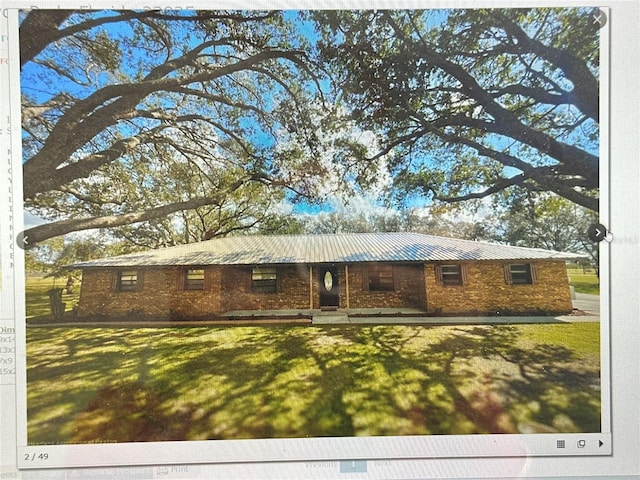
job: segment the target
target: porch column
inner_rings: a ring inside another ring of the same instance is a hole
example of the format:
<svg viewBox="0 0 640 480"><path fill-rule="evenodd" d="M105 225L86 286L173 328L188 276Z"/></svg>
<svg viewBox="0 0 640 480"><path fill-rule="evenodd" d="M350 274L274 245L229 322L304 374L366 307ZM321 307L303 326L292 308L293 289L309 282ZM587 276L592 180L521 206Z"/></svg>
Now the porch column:
<svg viewBox="0 0 640 480"><path fill-rule="evenodd" d="M312 265L309 265L309 275L310 301L310 308L312 311L314 307L313 296L313 269Z"/></svg>
<svg viewBox="0 0 640 480"><path fill-rule="evenodd" d="M425 303L424 307L427 312L429 311L429 296L430 294L428 285L429 283L427 271L430 270L430 269L426 263L422 265L423 269L424 290L425 292Z"/></svg>
<svg viewBox="0 0 640 480"><path fill-rule="evenodd" d="M349 282L349 266L345 264L345 278L346 298L346 305L347 311L350 307L350 303Z"/></svg>

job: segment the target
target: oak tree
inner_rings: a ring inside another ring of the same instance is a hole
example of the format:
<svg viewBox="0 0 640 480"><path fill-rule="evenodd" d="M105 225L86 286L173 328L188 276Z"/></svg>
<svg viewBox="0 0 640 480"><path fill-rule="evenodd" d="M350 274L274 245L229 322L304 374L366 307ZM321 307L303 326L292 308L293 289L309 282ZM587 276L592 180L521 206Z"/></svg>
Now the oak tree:
<svg viewBox="0 0 640 480"><path fill-rule="evenodd" d="M312 64L305 52L305 39L297 33L283 12L212 11L168 12L144 11L120 12L33 11L25 15L21 24L24 201L27 209L47 221L24 232L30 245L55 236L86 229L123 229L134 224L142 228L182 223L184 240L193 239L194 231L185 223L199 221L203 229L224 234L236 228L248 227L272 216L261 206L243 211L239 205L248 198L270 202L282 196L283 180L277 176L274 148L280 124L275 112L285 99L291 107L288 115L294 115L304 96L318 90ZM201 218L210 209L221 218L235 217L235 224L206 225Z"/></svg>
<svg viewBox="0 0 640 480"><path fill-rule="evenodd" d="M537 8L533 9L495 9L408 11L346 11L316 12L312 14L322 32L321 46L324 57L339 85L342 105L363 128L378 132L384 142L377 154L359 158L359 163L373 167L380 158L387 158L400 198L415 196L438 201L453 202L483 198L502 191L517 188L532 191L549 191L592 210L598 209L599 149L599 11L592 8Z"/></svg>

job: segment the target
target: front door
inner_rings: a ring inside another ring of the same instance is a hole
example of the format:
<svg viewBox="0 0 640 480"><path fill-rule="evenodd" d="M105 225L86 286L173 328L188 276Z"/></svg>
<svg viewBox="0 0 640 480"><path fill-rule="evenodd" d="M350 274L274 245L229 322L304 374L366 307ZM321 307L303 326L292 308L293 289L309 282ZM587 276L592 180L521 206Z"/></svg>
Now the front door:
<svg viewBox="0 0 640 480"><path fill-rule="evenodd" d="M319 281L320 303L320 308L337 308L339 304L338 272L336 267L331 266L329 267L323 267L319 268Z"/></svg>

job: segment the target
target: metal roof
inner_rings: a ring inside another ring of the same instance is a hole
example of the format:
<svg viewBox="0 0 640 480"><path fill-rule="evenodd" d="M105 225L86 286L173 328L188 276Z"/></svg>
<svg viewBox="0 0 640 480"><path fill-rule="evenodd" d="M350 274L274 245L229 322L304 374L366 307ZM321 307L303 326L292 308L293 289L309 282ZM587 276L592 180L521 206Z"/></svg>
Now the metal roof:
<svg viewBox="0 0 640 480"><path fill-rule="evenodd" d="M576 260L585 257L577 254L480 242L413 233L355 233L349 234L258 236L236 236L118 256L78 263L68 266L72 268L154 266L178 265L183 266L229 265L351 263L362 262L426 262L496 260L525 260L548 259Z"/></svg>

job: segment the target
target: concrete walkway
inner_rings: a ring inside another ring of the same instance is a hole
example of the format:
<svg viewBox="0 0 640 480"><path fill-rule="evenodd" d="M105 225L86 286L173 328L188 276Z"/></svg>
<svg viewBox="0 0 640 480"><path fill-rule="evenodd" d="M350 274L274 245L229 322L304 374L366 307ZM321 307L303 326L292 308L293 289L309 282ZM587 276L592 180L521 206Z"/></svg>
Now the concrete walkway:
<svg viewBox="0 0 640 480"><path fill-rule="evenodd" d="M504 324L555 323L566 323L571 321L571 316L562 317L540 316L515 316L493 317L471 316L467 317L463 316L439 317L428 316L420 317L395 316L381 317L356 317L345 315L342 317L314 317L312 320L312 325L342 324L351 324L404 325L418 324L423 325L481 325ZM598 321L594 319L590 321Z"/></svg>
<svg viewBox="0 0 640 480"><path fill-rule="evenodd" d="M512 324L545 324L587 322L599 322L599 316L591 315L534 316L457 316L443 317L425 316L421 317L405 316L388 316L382 317L350 316L346 314L342 316L313 316L312 325L340 324L378 324L391 325L396 324L400 325L417 324L440 325L489 325Z"/></svg>
<svg viewBox="0 0 640 480"><path fill-rule="evenodd" d="M576 294L576 299L573 303L574 308L582 312L570 315L552 316L437 316L429 315L424 310L408 308L341 309L329 311L313 310L294 310L278 311L277 316L281 318L311 318L312 325L351 324L425 324L444 325L467 324L513 324L546 323L599 322L599 299L597 295ZM252 318L257 320L261 318L273 317L275 312L271 311L234 311L223 314L228 320Z"/></svg>

